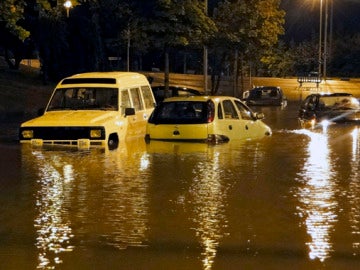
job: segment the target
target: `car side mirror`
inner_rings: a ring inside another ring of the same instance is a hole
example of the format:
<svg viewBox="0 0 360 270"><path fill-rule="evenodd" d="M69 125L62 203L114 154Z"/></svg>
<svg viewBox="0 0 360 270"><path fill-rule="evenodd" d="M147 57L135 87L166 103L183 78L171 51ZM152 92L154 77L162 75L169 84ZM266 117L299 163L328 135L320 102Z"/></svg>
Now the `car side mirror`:
<svg viewBox="0 0 360 270"><path fill-rule="evenodd" d="M135 109L133 108L125 108L125 116L134 115L135 115Z"/></svg>
<svg viewBox="0 0 360 270"><path fill-rule="evenodd" d="M264 119L265 117L264 113L255 113L255 118L258 120Z"/></svg>

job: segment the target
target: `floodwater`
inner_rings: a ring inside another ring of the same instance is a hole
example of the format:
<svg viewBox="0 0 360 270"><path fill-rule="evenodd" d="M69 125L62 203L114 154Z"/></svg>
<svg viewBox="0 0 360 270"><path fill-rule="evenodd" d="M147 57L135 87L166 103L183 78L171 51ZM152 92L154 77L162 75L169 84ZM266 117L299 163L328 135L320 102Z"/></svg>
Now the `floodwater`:
<svg viewBox="0 0 360 270"><path fill-rule="evenodd" d="M142 138L127 142L114 151L99 150L37 149L20 145L14 141L17 131L17 123L1 123L0 162L0 269L189 269L193 270L212 269L360 269L360 127L351 125L333 126L315 131L299 129L296 117L299 102L292 102L285 108L254 108L265 113L265 121L273 130L273 136L259 140L215 145L152 142L146 145Z"/></svg>

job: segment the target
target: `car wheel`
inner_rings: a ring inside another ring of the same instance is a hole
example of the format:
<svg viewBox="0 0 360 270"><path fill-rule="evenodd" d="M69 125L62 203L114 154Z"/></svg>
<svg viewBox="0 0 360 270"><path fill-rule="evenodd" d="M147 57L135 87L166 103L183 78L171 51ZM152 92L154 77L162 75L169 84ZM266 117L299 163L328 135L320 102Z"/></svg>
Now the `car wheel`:
<svg viewBox="0 0 360 270"><path fill-rule="evenodd" d="M116 134L112 134L109 136L108 145L109 150L113 150L118 148L119 140L118 141L118 136Z"/></svg>

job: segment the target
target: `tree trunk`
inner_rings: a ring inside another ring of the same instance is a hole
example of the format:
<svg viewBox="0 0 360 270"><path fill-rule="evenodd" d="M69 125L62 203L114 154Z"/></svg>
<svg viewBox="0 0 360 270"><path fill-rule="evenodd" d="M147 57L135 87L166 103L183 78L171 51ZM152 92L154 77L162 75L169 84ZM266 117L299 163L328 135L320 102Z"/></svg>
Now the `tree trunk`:
<svg viewBox="0 0 360 270"><path fill-rule="evenodd" d="M164 70L164 80L165 92L164 94L165 98L169 96L169 72L170 74L169 67L169 52L168 48L165 48L164 61L165 61Z"/></svg>

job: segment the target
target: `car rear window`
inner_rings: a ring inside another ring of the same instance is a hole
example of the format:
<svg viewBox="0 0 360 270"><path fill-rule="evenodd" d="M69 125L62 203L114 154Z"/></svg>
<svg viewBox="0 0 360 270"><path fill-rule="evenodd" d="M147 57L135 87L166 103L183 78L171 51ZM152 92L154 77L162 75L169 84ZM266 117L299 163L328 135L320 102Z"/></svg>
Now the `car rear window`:
<svg viewBox="0 0 360 270"><path fill-rule="evenodd" d="M249 98L252 99L267 99L278 98L279 96L279 92L277 88L265 88L263 89L255 89L251 91L250 92Z"/></svg>
<svg viewBox="0 0 360 270"><path fill-rule="evenodd" d="M164 102L159 104L155 109L149 121L150 123L159 124L192 124L207 123L208 117L208 102L183 101L177 101L175 102Z"/></svg>

